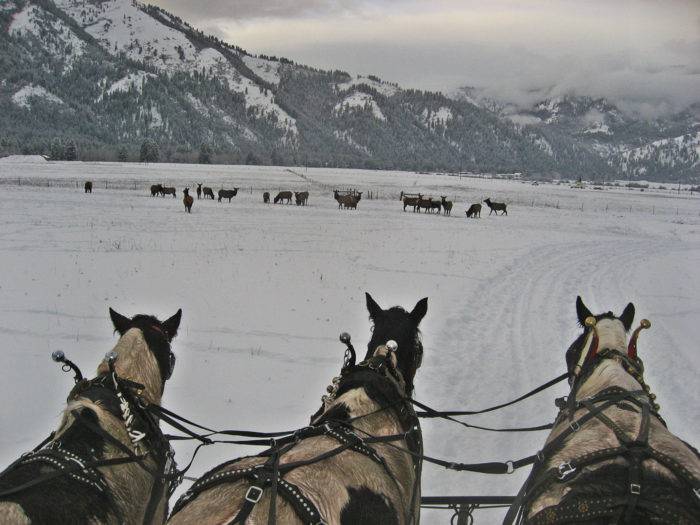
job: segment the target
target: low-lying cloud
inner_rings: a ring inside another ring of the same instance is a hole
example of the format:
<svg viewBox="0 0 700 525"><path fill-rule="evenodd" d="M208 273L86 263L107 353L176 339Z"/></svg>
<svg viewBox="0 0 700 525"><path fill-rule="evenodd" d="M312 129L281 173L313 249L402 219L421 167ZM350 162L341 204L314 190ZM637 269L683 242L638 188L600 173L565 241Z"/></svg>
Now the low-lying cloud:
<svg viewBox="0 0 700 525"><path fill-rule="evenodd" d="M221 0L202 0L192 3L181 0L155 0L157 4L173 12L202 29L215 34L256 54L262 53L290 58L296 62L326 69L340 69L359 74L371 73L404 86L447 92L464 85L475 86L492 97L525 106L549 96L575 94L609 98L625 110L653 117L681 110L688 105L700 101L700 2L693 0L623 0L617 1L531 0L523 3L512 0L385 0L378 2L343 0L247 0L232 2Z"/></svg>

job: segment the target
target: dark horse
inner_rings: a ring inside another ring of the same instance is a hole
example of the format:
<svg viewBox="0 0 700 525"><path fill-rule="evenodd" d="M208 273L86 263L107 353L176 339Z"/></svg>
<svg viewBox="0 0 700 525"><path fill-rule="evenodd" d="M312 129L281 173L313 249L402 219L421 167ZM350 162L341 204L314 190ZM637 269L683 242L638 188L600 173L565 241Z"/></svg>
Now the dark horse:
<svg viewBox="0 0 700 525"><path fill-rule="evenodd" d="M490 198L486 198L483 202L487 204L490 209L489 215L496 212L497 216L500 210L502 215L507 215L507 206L505 203L495 202L491 202Z"/></svg>
<svg viewBox="0 0 700 525"><path fill-rule="evenodd" d="M92 181L86 181L84 184L84 192L87 193L92 193L93 184Z"/></svg>
<svg viewBox="0 0 700 525"><path fill-rule="evenodd" d="M311 425L277 442L277 446L256 456L237 459L218 466L199 479L175 506L169 524L213 524L250 523L366 525L407 525L418 523L420 502L421 436L418 420L405 398L411 395L415 373L420 366L423 351L418 326L427 311L427 299L420 300L410 313L397 306L383 311L367 293L367 305L374 327L365 359L356 365L354 352L347 338L348 352L340 376L334 379L320 409L311 417Z"/></svg>
<svg viewBox="0 0 700 525"><path fill-rule="evenodd" d="M169 444L160 431L157 420L143 406L160 404L166 380L170 377L174 364L170 343L177 333L181 316L181 310L163 323L153 316L139 315L129 319L110 309L110 316L120 339L97 370L97 377L87 381L76 371L76 384L71 392L58 429L39 447L21 457L0 474L0 523L25 524L49 524L58 523L83 524L162 523L166 517L172 464L172 453ZM67 366L68 362L60 351L53 358Z"/></svg>
<svg viewBox="0 0 700 525"><path fill-rule="evenodd" d="M628 304L619 317L610 312L593 316L578 296L576 307L578 319L584 331L566 351L566 361L572 387L568 397L558 401L560 411L552 431L527 481L505 520L507 524L519 517L519 523L538 524L596 524L625 523L635 524L700 523L700 458L697 451L672 434L659 414L659 406L644 379L644 366L637 353L637 339L641 330L651 325L644 319L628 340L635 313L633 303Z"/></svg>

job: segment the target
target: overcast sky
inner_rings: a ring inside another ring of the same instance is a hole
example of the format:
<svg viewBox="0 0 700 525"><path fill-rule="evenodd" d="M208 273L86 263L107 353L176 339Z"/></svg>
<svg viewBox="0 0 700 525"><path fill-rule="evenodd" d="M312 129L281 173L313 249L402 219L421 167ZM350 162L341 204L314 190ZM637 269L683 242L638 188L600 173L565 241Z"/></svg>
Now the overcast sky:
<svg viewBox="0 0 700 525"><path fill-rule="evenodd" d="M256 54L283 56L296 62L325 69L341 69L356 74L374 74L404 86L448 92L463 84L486 89L490 95L524 104L542 97L573 92L610 98L624 107L651 115L680 109L689 103L700 101L700 0L386 0L364 1L342 0L150 0L201 29Z"/></svg>

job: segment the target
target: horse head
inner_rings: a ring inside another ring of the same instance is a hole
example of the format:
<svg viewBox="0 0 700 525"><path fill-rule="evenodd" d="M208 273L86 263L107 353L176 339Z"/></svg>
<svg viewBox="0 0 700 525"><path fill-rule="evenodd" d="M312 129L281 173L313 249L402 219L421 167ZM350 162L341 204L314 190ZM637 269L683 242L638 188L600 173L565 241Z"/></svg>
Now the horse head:
<svg viewBox="0 0 700 525"><path fill-rule="evenodd" d="M182 310L180 309L171 317L165 321L161 322L155 316L139 314L130 319L109 308L109 312L115 330L121 337L112 352L117 355L113 366L118 376L143 384L145 388L143 394L144 398L153 403L159 403L165 383L171 376L175 365L175 356L170 347L170 343L177 333L181 318ZM109 372L109 363L105 360L98 366L98 374Z"/></svg>
<svg viewBox="0 0 700 525"><path fill-rule="evenodd" d="M423 348L420 336L419 324L427 312L428 299L424 298L419 301L410 313L398 306L383 310L367 292L366 301L370 319L373 323L372 337L369 343L365 359L372 357L377 349L388 341L392 340L396 342L398 346L396 352L397 368L401 373L406 385L406 392L409 396L413 389L413 380L417 369L421 366L423 354Z"/></svg>

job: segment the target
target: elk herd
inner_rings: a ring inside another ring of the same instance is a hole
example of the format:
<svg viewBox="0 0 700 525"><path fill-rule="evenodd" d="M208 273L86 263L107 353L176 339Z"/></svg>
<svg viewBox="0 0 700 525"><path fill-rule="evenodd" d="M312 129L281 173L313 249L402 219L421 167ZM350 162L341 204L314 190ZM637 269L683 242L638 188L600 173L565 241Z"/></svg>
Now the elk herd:
<svg viewBox="0 0 700 525"><path fill-rule="evenodd" d="M403 204L403 211L412 206L414 212L420 213L421 209L425 213L436 213L446 215L451 215L451 211L453 206L453 202L448 200L446 196L441 196L440 199L425 196L420 193L412 194L401 191L400 198ZM495 212L496 214L507 215L507 203L493 202L489 198L482 200L490 209L489 215ZM481 213L482 206L481 203L472 204L465 212L467 218L479 218Z"/></svg>

